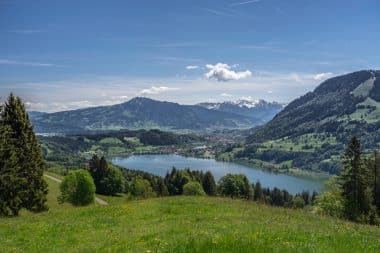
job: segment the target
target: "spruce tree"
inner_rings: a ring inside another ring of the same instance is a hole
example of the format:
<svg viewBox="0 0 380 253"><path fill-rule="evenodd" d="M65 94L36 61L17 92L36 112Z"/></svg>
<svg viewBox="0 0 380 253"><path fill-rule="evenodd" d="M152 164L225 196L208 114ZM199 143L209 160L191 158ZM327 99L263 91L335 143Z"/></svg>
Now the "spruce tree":
<svg viewBox="0 0 380 253"><path fill-rule="evenodd" d="M378 212L379 210L380 212L380 155L378 151L375 151L374 156L373 176L374 183L373 184L373 192L374 204L376 207Z"/></svg>
<svg viewBox="0 0 380 253"><path fill-rule="evenodd" d="M2 108L0 118L0 185L0 211L2 215L17 215L20 209L24 207L32 211L40 211L47 210L46 201L47 189L47 185L43 178L43 163L41 150L29 119L24 105L21 99L16 97L11 93L8 99Z"/></svg>
<svg viewBox="0 0 380 253"><path fill-rule="evenodd" d="M351 220L357 220L362 219L368 214L371 209L371 198L372 200L371 192L368 188L370 185L368 181L369 177L369 173L366 166L364 166L362 159L362 153L359 140L355 137L350 140L343 157L343 167L339 177L339 181L342 189L342 195L344 199L344 213L346 217Z"/></svg>
<svg viewBox="0 0 380 253"><path fill-rule="evenodd" d="M204 176L203 179L202 186L206 194L212 196L216 195L217 189L216 185L215 180L211 172L209 171L207 171Z"/></svg>
<svg viewBox="0 0 380 253"><path fill-rule="evenodd" d="M263 200L263 193L264 195L263 190L261 184L259 181L257 181L254 187L254 201L259 201Z"/></svg>

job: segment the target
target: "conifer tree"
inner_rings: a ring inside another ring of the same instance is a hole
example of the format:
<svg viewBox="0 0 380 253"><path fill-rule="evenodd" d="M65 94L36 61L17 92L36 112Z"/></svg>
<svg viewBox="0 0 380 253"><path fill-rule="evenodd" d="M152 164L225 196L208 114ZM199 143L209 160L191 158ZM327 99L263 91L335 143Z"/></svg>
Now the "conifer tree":
<svg viewBox="0 0 380 253"><path fill-rule="evenodd" d="M216 185L215 180L211 172L209 171L207 171L204 176L203 179L202 186L206 194L212 196L216 195L217 189Z"/></svg>
<svg viewBox="0 0 380 253"><path fill-rule="evenodd" d="M3 215L17 215L20 209L24 207L32 211L40 211L47 210L46 200L47 190L47 185L43 178L43 163L41 150L29 119L24 105L21 99L11 94L1 110L0 123L0 202L0 213Z"/></svg>
<svg viewBox="0 0 380 253"><path fill-rule="evenodd" d="M260 182L258 181L257 181L254 187L254 199L255 201L259 201L263 200L263 190Z"/></svg>
<svg viewBox="0 0 380 253"><path fill-rule="evenodd" d="M379 211L380 213L380 154L376 151L375 150L374 157L373 176L374 183L373 184L373 192L374 204L378 212Z"/></svg>
<svg viewBox="0 0 380 253"><path fill-rule="evenodd" d="M364 218L368 214L371 209L371 198L372 200L371 192L368 188L370 185L368 181L369 177L369 173L366 166L364 166L362 159L362 153L359 140L354 136L350 141L343 157L343 167L339 177L342 190L342 195L344 199L344 213L346 217L351 220L356 220Z"/></svg>

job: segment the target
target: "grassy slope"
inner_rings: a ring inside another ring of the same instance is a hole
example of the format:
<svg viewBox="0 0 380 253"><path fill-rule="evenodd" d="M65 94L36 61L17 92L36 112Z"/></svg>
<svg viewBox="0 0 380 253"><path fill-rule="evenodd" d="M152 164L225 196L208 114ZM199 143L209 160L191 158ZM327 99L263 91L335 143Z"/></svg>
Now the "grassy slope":
<svg viewBox="0 0 380 253"><path fill-rule="evenodd" d="M380 252L380 228L354 224L314 215L302 210L294 210L258 205L252 202L219 198L195 197L175 197L135 201L107 206L95 206L76 208L66 205L60 208L55 201L58 184L48 180L50 189L49 203L51 207L49 212L38 214L23 213L20 217L0 220L0 252L150 252L305 252Z"/></svg>

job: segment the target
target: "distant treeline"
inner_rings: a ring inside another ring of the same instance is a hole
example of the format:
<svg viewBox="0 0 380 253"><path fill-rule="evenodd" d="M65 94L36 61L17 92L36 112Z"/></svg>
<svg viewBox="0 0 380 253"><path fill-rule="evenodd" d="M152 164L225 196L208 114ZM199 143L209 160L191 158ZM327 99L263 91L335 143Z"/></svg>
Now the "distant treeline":
<svg viewBox="0 0 380 253"><path fill-rule="evenodd" d="M101 185L103 180L100 175L107 175L112 170L116 168L123 172L125 181L125 186L121 187L113 187L109 184L107 187L112 188L123 189L123 193L129 194L133 198L144 198L183 195L198 195L221 196L251 200L271 205L278 206L300 208L313 203L317 196L317 192L310 193L306 191L295 195L290 194L288 191L276 188L270 189L271 188L262 187L260 182L251 184L245 175L241 174L228 174L224 176L216 183L213 174L209 171L205 172L196 170L184 169L179 170L174 167L163 177L137 170L133 170L120 168L106 162L104 157L100 158L94 156L89 162L89 170L92 175L97 186L98 193L107 194L107 192L98 190L99 189L106 189ZM119 177L114 178L118 178L117 183L119 185L121 181Z"/></svg>

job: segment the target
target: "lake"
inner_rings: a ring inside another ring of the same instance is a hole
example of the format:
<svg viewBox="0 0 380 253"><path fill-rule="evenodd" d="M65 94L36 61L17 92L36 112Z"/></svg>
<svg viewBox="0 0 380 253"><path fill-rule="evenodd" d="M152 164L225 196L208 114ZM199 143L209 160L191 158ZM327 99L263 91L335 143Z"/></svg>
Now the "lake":
<svg viewBox="0 0 380 253"><path fill-rule="evenodd" d="M262 170L230 162L217 161L213 159L205 159L188 157L172 154L158 155L134 155L126 158L118 157L112 159L112 163L125 168L145 171L156 175L163 176L174 166L178 169L190 168L192 170L199 170L206 171L210 170L214 176L216 181L226 174L231 173L241 173L246 175L250 182L256 182L258 179L262 185L266 187L285 189L293 194L306 190L310 191L310 194L314 190L318 192L323 188L323 180L314 179L282 174L277 174Z"/></svg>

